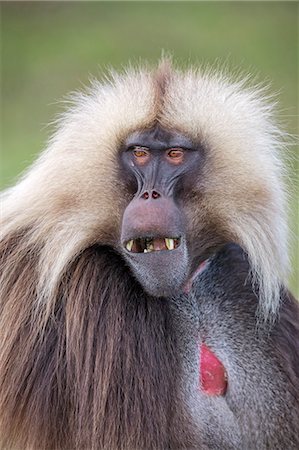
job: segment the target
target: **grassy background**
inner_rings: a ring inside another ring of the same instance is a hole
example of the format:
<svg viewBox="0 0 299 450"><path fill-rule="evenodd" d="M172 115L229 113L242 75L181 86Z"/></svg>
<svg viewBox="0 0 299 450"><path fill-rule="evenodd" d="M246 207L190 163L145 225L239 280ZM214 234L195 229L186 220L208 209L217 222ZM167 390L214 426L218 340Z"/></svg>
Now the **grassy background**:
<svg viewBox="0 0 299 450"><path fill-rule="evenodd" d="M160 56L162 49L173 54L180 64L225 62L230 66L252 72L257 76L259 81L272 81L271 91L278 93L282 120L288 132L296 133L297 116L297 22L298 4L294 2L12 2L2 2L2 119L1 188L14 183L19 173L28 166L44 146L50 132L46 125L61 109L58 101L67 93L87 83L90 74L97 75L102 67L112 66L118 69L129 61L136 62L143 58L155 63ZM296 148L292 146L287 156L289 171L289 183L292 196L290 203L290 222L293 233L292 245L293 271L290 281L293 290L298 292L298 281L295 274L298 269L298 251L296 238L298 222L296 178L297 172L295 158Z"/></svg>

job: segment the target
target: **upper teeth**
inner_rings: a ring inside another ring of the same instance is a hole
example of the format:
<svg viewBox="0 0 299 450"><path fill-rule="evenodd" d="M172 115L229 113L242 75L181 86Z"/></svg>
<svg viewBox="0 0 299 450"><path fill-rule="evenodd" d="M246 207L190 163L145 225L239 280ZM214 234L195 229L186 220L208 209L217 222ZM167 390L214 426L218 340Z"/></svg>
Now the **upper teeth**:
<svg viewBox="0 0 299 450"><path fill-rule="evenodd" d="M125 244L125 248L130 252L145 253L162 250L173 250L179 246L180 242L180 238L158 238L155 241L155 238L139 238L135 240L131 239ZM163 240L165 245L164 249L162 244Z"/></svg>
<svg viewBox="0 0 299 450"><path fill-rule="evenodd" d="M169 250L173 250L174 248L174 239L170 238L165 238L165 242L166 246L168 249Z"/></svg>
<svg viewBox="0 0 299 450"><path fill-rule="evenodd" d="M133 240L129 240L131 241L128 241L126 245L126 249L129 251L131 251L133 246L134 241Z"/></svg>

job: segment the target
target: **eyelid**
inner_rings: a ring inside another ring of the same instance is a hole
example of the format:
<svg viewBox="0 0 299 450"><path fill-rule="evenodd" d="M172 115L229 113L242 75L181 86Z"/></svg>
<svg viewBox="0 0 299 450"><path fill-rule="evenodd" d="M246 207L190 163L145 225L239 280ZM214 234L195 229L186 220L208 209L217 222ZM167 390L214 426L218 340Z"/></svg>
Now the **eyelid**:
<svg viewBox="0 0 299 450"><path fill-rule="evenodd" d="M128 145L127 151L131 151L138 150L142 151L149 152L149 148L141 145L130 145L129 147Z"/></svg>

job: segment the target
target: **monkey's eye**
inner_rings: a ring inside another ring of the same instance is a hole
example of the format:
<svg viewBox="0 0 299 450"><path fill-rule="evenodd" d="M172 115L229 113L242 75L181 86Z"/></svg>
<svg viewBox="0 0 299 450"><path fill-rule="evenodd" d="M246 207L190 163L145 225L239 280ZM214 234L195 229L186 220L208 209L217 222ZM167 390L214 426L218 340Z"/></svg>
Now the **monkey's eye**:
<svg viewBox="0 0 299 450"><path fill-rule="evenodd" d="M139 158L140 157L148 156L148 152L143 148L141 147L137 147L137 148L133 150L134 155Z"/></svg>
<svg viewBox="0 0 299 450"><path fill-rule="evenodd" d="M178 164L182 162L184 157L184 150L181 148L172 148L167 151L167 158L171 160L172 163Z"/></svg>
<svg viewBox="0 0 299 450"><path fill-rule="evenodd" d="M149 151L147 147L137 146L132 146L128 149L131 150L135 158L139 164L144 164L149 160L150 156L150 155Z"/></svg>

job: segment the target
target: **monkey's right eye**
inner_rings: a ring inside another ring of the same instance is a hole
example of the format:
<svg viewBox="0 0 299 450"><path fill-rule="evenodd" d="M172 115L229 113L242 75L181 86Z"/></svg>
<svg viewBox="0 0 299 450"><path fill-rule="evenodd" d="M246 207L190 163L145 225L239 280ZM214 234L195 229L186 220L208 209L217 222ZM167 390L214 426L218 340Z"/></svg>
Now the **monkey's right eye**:
<svg viewBox="0 0 299 450"><path fill-rule="evenodd" d="M144 147L136 146L130 148L133 152L134 156L138 158L139 157L149 156L148 155L148 149Z"/></svg>
<svg viewBox="0 0 299 450"><path fill-rule="evenodd" d="M140 146L131 146L129 149L133 154L135 158L139 164L144 164L149 160L150 156L150 154L148 148Z"/></svg>

